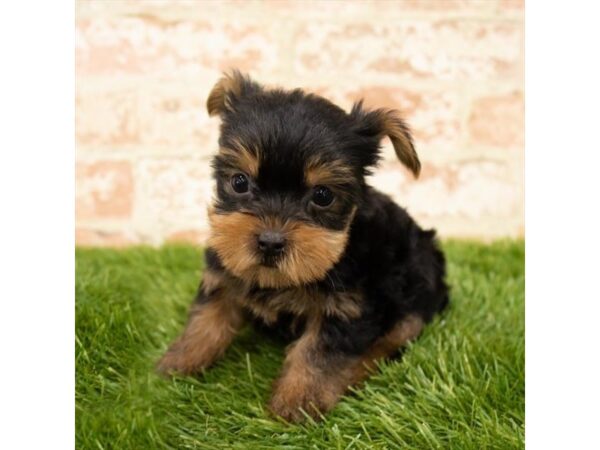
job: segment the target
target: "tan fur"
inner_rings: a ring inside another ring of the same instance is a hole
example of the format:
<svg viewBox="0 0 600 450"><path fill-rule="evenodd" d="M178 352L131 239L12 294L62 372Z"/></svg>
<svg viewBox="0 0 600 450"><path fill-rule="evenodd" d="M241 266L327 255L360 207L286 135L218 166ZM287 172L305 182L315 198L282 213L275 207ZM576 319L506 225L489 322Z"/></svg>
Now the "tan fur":
<svg viewBox="0 0 600 450"><path fill-rule="evenodd" d="M349 384L353 385L360 382L372 371L376 368L376 362L393 354L402 347L419 336L424 326L424 320L420 317L415 315L411 315L395 325L390 332L376 341L366 354L361 357L358 363L353 366L348 374Z"/></svg>
<svg viewBox="0 0 600 450"><path fill-rule="evenodd" d="M308 162L305 168L305 181L307 185L313 187L319 185L334 186L346 183L353 177L352 169L342 161L323 161L318 158L314 158Z"/></svg>
<svg viewBox="0 0 600 450"><path fill-rule="evenodd" d="M261 222L257 217L250 215L237 212L226 214L219 214L209 209L208 216L211 228L207 245L216 251L225 267L233 274L243 279L254 270L252 269L259 263L255 254L256 234L261 228Z"/></svg>
<svg viewBox="0 0 600 450"><path fill-rule="evenodd" d="M348 237L348 227L341 231L333 231L318 227L297 222L290 225L287 235L291 245L289 251L279 267L295 285L323 279L326 273L339 259L346 245Z"/></svg>
<svg viewBox="0 0 600 450"><path fill-rule="evenodd" d="M260 154L257 148L252 148L245 146L239 141L234 141L234 149L223 147L219 149L220 155L228 159L229 163L236 167L241 171L254 178L258 176L260 160Z"/></svg>
<svg viewBox="0 0 600 450"><path fill-rule="evenodd" d="M202 276L202 288L203 292L207 295L211 294L219 288L223 286L224 280L223 274L206 268Z"/></svg>
<svg viewBox="0 0 600 450"><path fill-rule="evenodd" d="M273 392L269 406L270 410L274 413L289 421L297 421L303 418L300 408L313 417L317 417L321 411L326 411L332 408L341 394L336 391L335 386L331 385L329 375L313 363L313 354L318 344L319 319L316 319L308 323L307 328L303 336L291 346L286 356L281 377L273 384Z"/></svg>
<svg viewBox="0 0 600 450"><path fill-rule="evenodd" d="M304 287L283 289L269 297L268 303L253 298L247 295L243 299L243 305L255 315L261 318L268 324L274 323L280 313L291 313L296 316L309 317L334 317L346 320L357 318L361 315L362 294L355 292L338 292L326 295Z"/></svg>
<svg viewBox="0 0 600 450"><path fill-rule="evenodd" d="M209 219L212 231L207 244L216 251L227 269L233 274L249 282L254 282L264 288L282 288L304 284L323 279L328 271L339 259L346 245L350 220L346 228L340 231L333 231L299 222L291 221L280 223L277 219L269 218L262 220L254 216L237 212L225 214L219 214L209 210ZM264 230L275 226L283 233L288 243L285 255L275 268L260 266L256 248L256 237Z"/></svg>
<svg viewBox="0 0 600 450"><path fill-rule="evenodd" d="M200 305L195 305L192 310L186 328L181 336L174 342L158 364L159 371L166 373L194 374L201 371L209 366L223 354L243 324L241 308L230 299L217 295L208 302Z"/></svg>
<svg viewBox="0 0 600 450"><path fill-rule="evenodd" d="M412 143L407 129L400 117L398 111L394 110L383 111L382 117L383 135L389 136L399 160L407 167L411 170L415 177L419 176L421 168L421 164L419 160L416 152Z"/></svg>
<svg viewBox="0 0 600 450"><path fill-rule="evenodd" d="M281 376L275 383L270 405L271 411L289 421L297 421L303 418L300 408L314 418L333 408L349 387L363 381L376 366L376 361L391 355L409 341L416 338L422 330L423 320L416 316L409 316L393 328L388 334L377 341L366 354L360 357L333 357L328 360L319 347L317 334L320 322L316 317L310 322L304 335L288 351Z"/></svg>
<svg viewBox="0 0 600 450"><path fill-rule="evenodd" d="M213 88L210 93L207 100L207 110L210 116L222 113L226 110L231 110L232 106L230 100L230 95L233 94L239 96L241 92L241 85L242 79L234 73L232 74L227 74L218 81Z"/></svg>
<svg viewBox="0 0 600 450"><path fill-rule="evenodd" d="M364 358L366 363L370 359L371 361L388 356L419 336L425 324L422 318L416 315L409 315L403 320L396 324L395 327L384 336L377 340L375 344L371 348L369 352Z"/></svg>

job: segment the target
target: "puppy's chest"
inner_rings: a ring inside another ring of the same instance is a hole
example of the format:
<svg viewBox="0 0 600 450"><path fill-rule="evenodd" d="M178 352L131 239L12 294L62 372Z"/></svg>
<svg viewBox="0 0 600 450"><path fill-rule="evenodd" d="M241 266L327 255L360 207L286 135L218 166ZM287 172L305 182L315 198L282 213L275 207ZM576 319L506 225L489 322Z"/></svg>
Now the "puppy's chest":
<svg viewBox="0 0 600 450"><path fill-rule="evenodd" d="M281 289L264 289L253 286L237 285L232 286L235 301L253 316L260 319L268 325L275 324L282 315L291 315L298 318L331 317L337 317L349 320L360 316L362 312L363 296L359 291L349 292L324 291L313 286Z"/></svg>

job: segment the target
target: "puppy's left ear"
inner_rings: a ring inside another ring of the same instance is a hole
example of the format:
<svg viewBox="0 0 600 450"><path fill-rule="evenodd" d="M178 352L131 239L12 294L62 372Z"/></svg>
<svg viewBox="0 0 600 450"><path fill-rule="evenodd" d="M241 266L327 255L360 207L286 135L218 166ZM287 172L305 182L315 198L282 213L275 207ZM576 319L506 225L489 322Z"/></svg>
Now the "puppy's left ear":
<svg viewBox="0 0 600 450"><path fill-rule="evenodd" d="M378 109L371 111L363 110L362 100L354 104L350 116L356 125L355 132L360 135L367 137L374 137L380 140L385 136L389 137L393 145L396 154L399 160L418 178L421 168L421 164L417 155L409 127L401 117L397 110L385 109Z"/></svg>

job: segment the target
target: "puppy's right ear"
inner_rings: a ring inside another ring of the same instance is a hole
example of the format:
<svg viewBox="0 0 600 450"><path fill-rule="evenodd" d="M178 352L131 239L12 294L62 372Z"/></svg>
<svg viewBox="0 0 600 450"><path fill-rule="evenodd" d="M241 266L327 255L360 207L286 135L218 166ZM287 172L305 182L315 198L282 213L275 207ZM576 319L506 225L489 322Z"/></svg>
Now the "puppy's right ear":
<svg viewBox="0 0 600 450"><path fill-rule="evenodd" d="M216 84L211 91L207 100L207 109L210 116L221 115L227 112L233 112L237 101L244 96L261 91L262 87L257 83L253 81L247 76L237 70L233 70L225 74Z"/></svg>

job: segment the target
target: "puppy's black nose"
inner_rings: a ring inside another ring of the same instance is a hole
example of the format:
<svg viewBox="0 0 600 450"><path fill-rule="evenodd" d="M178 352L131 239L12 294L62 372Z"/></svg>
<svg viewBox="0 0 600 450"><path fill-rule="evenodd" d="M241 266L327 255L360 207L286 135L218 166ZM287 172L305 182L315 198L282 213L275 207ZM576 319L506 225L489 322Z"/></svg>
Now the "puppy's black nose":
<svg viewBox="0 0 600 450"><path fill-rule="evenodd" d="M285 239L281 232L273 231L269 230L267 231L263 231L258 237L258 245L260 250L267 256L274 256L278 255L284 251L285 245Z"/></svg>

